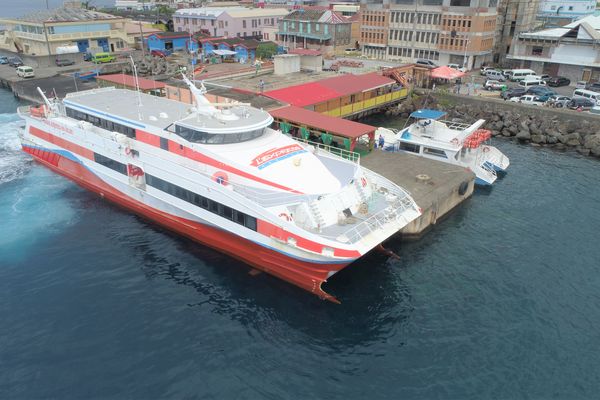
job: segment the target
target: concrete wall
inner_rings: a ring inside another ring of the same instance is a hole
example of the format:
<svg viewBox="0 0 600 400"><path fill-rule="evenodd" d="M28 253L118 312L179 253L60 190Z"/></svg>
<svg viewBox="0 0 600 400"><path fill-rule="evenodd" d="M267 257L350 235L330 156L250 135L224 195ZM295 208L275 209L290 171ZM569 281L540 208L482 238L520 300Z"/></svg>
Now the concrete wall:
<svg viewBox="0 0 600 400"><path fill-rule="evenodd" d="M283 75L300 71L300 67L301 63L299 55L289 54L282 55L278 55L274 57L274 75Z"/></svg>
<svg viewBox="0 0 600 400"><path fill-rule="evenodd" d="M309 56L301 55L300 58L300 66L302 70L308 71L321 72L322 70L323 60L322 56Z"/></svg>

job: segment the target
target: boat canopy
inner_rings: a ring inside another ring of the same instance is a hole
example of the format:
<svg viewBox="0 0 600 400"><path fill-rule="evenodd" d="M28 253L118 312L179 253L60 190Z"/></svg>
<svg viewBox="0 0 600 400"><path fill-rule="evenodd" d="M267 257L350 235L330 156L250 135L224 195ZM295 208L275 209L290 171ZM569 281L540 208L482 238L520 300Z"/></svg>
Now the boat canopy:
<svg viewBox="0 0 600 400"><path fill-rule="evenodd" d="M410 114L410 117L417 119L429 119L436 120L446 115L446 112L438 110L428 109L421 109L416 111L415 111Z"/></svg>

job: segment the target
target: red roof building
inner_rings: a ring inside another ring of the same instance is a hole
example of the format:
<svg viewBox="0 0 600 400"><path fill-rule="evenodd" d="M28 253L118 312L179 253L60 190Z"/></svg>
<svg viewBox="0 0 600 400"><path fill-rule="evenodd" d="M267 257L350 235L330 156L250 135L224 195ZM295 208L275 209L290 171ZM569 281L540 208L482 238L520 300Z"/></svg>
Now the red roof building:
<svg viewBox="0 0 600 400"><path fill-rule="evenodd" d="M135 78L133 76L125 74L110 74L98 76L96 79L100 87L114 86L127 89L136 90ZM158 94L162 93L166 85L164 83L153 80L138 77L139 87L142 92L154 92Z"/></svg>
<svg viewBox="0 0 600 400"><path fill-rule="evenodd" d="M265 95L280 101L285 102L298 107L304 107L349 95L376 89L381 87L394 85L396 82L390 78L382 76L376 73L370 73L361 75L346 74L318 81L265 92Z"/></svg>
<svg viewBox="0 0 600 400"><path fill-rule="evenodd" d="M289 106L270 111L270 113L275 119L284 120L299 125L304 125L313 129L333 134L337 136L355 139L364 135L374 134L376 128L369 125L352 121L324 115L316 112L293 106Z"/></svg>
<svg viewBox="0 0 600 400"><path fill-rule="evenodd" d="M323 54L318 50L299 48L296 49L288 50L288 54L293 54L309 56L318 56Z"/></svg>

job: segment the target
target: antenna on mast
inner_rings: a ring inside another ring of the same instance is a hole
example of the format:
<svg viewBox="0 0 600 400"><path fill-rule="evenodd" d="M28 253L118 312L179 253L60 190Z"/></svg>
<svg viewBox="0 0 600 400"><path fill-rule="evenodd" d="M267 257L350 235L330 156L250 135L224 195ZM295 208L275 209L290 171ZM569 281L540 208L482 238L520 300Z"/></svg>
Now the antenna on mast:
<svg viewBox="0 0 600 400"><path fill-rule="evenodd" d="M207 91L202 81L200 81L201 88L197 88L186 76L186 75L182 73L182 77L184 81L188 86L196 102L196 106L199 112L203 114L210 115L214 115L218 111L204 95Z"/></svg>
<svg viewBox="0 0 600 400"><path fill-rule="evenodd" d="M134 81L136 86L136 90L138 99L138 120L142 120L141 110L142 104L141 96L140 91L139 81L137 72L137 68L131 55L129 57L131 62L132 68L134 75Z"/></svg>

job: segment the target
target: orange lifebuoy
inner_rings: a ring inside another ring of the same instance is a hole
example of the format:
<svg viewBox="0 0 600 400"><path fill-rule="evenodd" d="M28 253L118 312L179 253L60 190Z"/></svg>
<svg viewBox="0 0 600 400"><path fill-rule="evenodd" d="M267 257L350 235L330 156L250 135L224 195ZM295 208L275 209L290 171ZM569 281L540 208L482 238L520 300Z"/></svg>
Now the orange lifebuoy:
<svg viewBox="0 0 600 400"><path fill-rule="evenodd" d="M289 222L290 221L292 220L291 216L286 213L280 213L279 216L280 218L284 219Z"/></svg>
<svg viewBox="0 0 600 400"><path fill-rule="evenodd" d="M227 175L225 172L221 171L218 171L213 174L212 179L219 184L224 185L224 186L228 185L229 180Z"/></svg>

